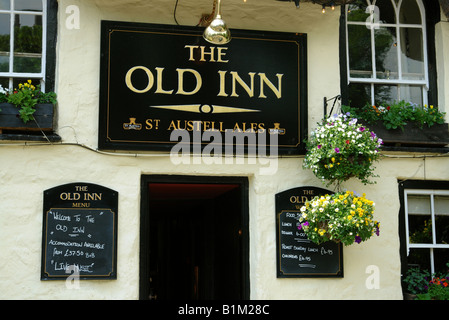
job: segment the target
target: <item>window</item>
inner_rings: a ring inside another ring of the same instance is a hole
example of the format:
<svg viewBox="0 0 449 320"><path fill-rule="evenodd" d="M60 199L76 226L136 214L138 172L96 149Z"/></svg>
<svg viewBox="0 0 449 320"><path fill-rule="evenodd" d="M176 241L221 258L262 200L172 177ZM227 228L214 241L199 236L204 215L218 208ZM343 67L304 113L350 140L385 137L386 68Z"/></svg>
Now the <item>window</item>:
<svg viewBox="0 0 449 320"><path fill-rule="evenodd" d="M42 89L45 90L46 57L47 13L47 0L0 0L0 83L3 88L15 88L18 84L31 79L34 85L40 84Z"/></svg>
<svg viewBox="0 0 449 320"><path fill-rule="evenodd" d="M351 104L363 106L368 102L377 105L387 101L402 100L409 101L421 105L428 104L427 92L429 88L426 24L426 18L424 6L422 0L359 0L354 3L346 6L346 40L348 93L348 99Z"/></svg>
<svg viewBox="0 0 449 320"><path fill-rule="evenodd" d="M449 260L449 185L442 186L447 189L437 189L439 185L427 182L427 187L421 182L415 182L411 184L407 181L403 190L403 197L402 201L403 209L403 222L404 228L403 241L405 244L403 252L406 256L403 260L408 267L417 265L420 269L427 270L432 273L437 272L443 272L447 271L446 264Z"/></svg>

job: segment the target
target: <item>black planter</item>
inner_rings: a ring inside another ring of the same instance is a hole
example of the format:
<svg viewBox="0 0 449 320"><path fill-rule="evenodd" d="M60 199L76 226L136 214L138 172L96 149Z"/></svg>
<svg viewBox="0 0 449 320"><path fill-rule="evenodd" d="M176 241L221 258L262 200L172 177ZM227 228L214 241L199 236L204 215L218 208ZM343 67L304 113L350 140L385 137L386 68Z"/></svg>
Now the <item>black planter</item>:
<svg viewBox="0 0 449 320"><path fill-rule="evenodd" d="M53 131L54 123L53 119L54 117L54 104L40 104L36 105L36 110L33 115L35 120L31 120L26 123L25 124L19 115L19 108L11 104L7 103L0 103L0 134L3 130L24 131Z"/></svg>
<svg viewBox="0 0 449 320"><path fill-rule="evenodd" d="M407 146L430 147L443 147L449 144L449 128L447 123L441 124L436 124L430 127L424 125L421 129L416 123L409 123L403 127L404 129L399 128L395 129L386 129L383 123L365 125L368 128L383 140L385 146Z"/></svg>

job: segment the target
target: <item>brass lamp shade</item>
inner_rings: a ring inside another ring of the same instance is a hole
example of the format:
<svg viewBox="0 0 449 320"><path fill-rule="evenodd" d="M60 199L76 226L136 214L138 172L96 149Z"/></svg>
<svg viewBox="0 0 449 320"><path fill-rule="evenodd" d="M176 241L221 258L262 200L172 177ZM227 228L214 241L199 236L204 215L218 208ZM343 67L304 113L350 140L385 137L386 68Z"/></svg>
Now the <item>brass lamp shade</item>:
<svg viewBox="0 0 449 320"><path fill-rule="evenodd" d="M217 0L217 12L213 20L205 30L203 34L203 38L210 43L220 45L225 44L231 41L231 35L230 31L226 25L226 23L221 19L220 10L220 0Z"/></svg>

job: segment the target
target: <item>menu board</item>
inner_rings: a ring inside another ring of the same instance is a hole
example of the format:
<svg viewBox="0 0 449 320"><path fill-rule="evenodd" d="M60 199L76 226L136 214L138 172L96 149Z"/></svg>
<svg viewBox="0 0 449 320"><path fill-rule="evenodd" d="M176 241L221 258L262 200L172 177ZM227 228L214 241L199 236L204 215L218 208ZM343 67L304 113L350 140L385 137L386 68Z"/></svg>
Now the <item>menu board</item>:
<svg viewBox="0 0 449 320"><path fill-rule="evenodd" d="M276 194L276 207L277 275L278 278L291 277L343 277L343 249L342 244L331 241L318 245L309 240L304 232L298 229L300 210L305 201L309 200L318 195L332 194L333 192L325 189L314 187L299 187Z"/></svg>
<svg viewBox="0 0 449 320"><path fill-rule="evenodd" d="M116 279L117 275L116 264L117 240L117 216L118 192L97 185L82 183L75 183L57 187L44 192L44 204L42 250L41 280L64 280L70 276L76 276L80 279Z"/></svg>

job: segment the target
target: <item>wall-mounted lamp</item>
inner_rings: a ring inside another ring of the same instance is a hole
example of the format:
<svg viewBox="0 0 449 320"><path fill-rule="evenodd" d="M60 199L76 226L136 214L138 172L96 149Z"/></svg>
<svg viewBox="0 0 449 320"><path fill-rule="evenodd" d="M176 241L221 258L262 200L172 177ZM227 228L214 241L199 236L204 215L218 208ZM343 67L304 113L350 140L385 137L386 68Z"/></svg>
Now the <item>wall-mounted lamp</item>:
<svg viewBox="0 0 449 320"><path fill-rule="evenodd" d="M221 18L220 10L221 0L214 0L214 11L216 9L216 13L213 19L209 25L205 30L203 34L203 38L207 41L214 44L220 45L225 44L231 41L231 35L230 31L226 25L226 24Z"/></svg>

